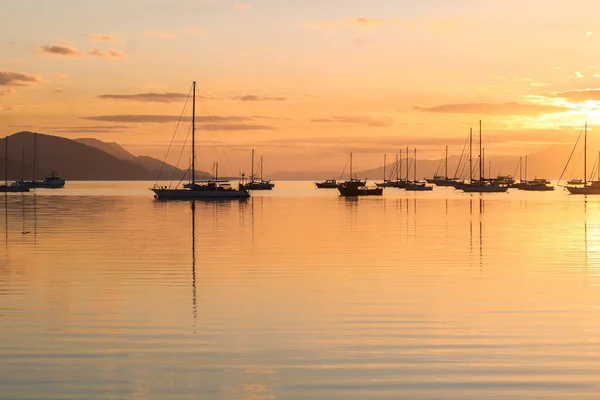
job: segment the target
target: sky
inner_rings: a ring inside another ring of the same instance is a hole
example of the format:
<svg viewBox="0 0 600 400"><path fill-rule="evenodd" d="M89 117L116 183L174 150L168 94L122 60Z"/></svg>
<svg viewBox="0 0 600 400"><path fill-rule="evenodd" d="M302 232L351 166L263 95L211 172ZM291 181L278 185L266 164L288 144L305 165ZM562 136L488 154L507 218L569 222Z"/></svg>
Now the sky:
<svg viewBox="0 0 600 400"><path fill-rule="evenodd" d="M251 148L264 157L265 172L325 170L341 171L351 150L357 170L378 166L385 152L390 160L403 147L417 148L421 157L439 158L448 144L450 154L460 154L470 126L476 130L481 119L486 157L525 154L559 144L573 144L587 120L592 138L600 117L600 58L596 50L600 44L600 3L593 0L552 1L406 0L306 0L293 2L282 0L105 0L101 2L66 0L5 0L0 25L0 137L26 129L69 138L91 137L120 144L135 154L164 158L171 139L175 137L168 161L175 162L189 130L189 121L176 126L180 115L191 117L191 107L184 107L193 80L197 81L197 147L199 167L208 171L217 160L224 175L249 170Z"/></svg>

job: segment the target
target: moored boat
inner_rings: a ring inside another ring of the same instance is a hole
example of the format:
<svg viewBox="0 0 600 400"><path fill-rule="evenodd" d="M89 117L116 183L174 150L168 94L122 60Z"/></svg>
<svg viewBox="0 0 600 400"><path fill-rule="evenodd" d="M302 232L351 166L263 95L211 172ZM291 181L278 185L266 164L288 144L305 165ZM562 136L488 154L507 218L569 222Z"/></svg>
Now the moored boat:
<svg viewBox="0 0 600 400"><path fill-rule="evenodd" d="M362 181L358 179L352 177L352 153L350 153L350 159L349 157L350 167L350 179L339 184L337 188L341 196L362 196L383 195L383 187L366 187L366 180Z"/></svg>
<svg viewBox="0 0 600 400"><path fill-rule="evenodd" d="M584 144L583 179L576 181L579 182L575 185L567 185L566 188L570 194L581 195L600 195L600 180L593 181L587 181L587 121L584 128ZM597 165L598 165L598 179L600 179L600 159ZM600 158L600 152L599 155Z"/></svg>
<svg viewBox="0 0 600 400"><path fill-rule="evenodd" d="M0 193L28 192L30 191L28 187L22 185L17 182L13 182L9 183L8 180L8 137L9 136L5 137L5 141L4 174L5 177L4 184L0 186Z"/></svg>

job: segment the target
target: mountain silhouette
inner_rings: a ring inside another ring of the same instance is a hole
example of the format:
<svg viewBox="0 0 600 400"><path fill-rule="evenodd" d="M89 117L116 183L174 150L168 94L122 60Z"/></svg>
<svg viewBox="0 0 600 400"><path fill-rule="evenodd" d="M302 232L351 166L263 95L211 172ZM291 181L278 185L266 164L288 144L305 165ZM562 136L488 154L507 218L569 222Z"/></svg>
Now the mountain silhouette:
<svg viewBox="0 0 600 400"><path fill-rule="evenodd" d="M106 143L96 139L87 139L73 140L49 135L24 131L8 136L8 180L23 179L42 179L54 171L63 178L67 180L155 180L163 163L159 160L149 157L137 157L127 151L116 143ZM186 172L166 163L161 173L161 179L170 179L172 175L176 179L180 179ZM6 138L2 138L0 142L0 175L4 178L3 170ZM205 179L211 176L205 172L198 171L197 179ZM36 150L35 174L33 168L34 139L37 141Z"/></svg>

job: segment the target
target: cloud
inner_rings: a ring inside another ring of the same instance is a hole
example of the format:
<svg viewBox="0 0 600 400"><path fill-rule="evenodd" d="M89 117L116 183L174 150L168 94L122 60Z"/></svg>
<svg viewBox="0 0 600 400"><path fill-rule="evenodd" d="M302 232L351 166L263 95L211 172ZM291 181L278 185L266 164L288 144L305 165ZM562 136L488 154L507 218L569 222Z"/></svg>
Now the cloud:
<svg viewBox="0 0 600 400"><path fill-rule="evenodd" d="M241 96L235 96L231 98L235 100L246 101L285 101L286 99L285 97L271 96L266 96L248 95L245 95Z"/></svg>
<svg viewBox="0 0 600 400"><path fill-rule="evenodd" d="M4 94L9 93L12 87L27 86L31 84L40 83L42 80L38 76L30 74L18 72L4 70L0 70L0 95Z"/></svg>
<svg viewBox="0 0 600 400"><path fill-rule="evenodd" d="M88 54L95 57L102 58L122 58L126 57L126 54L120 51L112 49L110 49L106 52L101 51L100 49L94 48Z"/></svg>
<svg viewBox="0 0 600 400"><path fill-rule="evenodd" d="M120 42L120 39L117 38L111 35L105 34L91 34L88 36L91 41L98 42Z"/></svg>
<svg viewBox="0 0 600 400"><path fill-rule="evenodd" d="M43 45L37 55L47 56L62 57L82 57L83 55L79 50L74 47L67 45Z"/></svg>
<svg viewBox="0 0 600 400"><path fill-rule="evenodd" d="M236 2L234 2L234 8L240 10L247 10L252 8L253 7L249 4L247 4Z"/></svg>
<svg viewBox="0 0 600 400"><path fill-rule="evenodd" d="M541 95L545 97L550 97L561 98L565 100L577 103L579 102L592 101L600 101L600 89L596 88L597 89L572 90L563 92L547 93Z"/></svg>
<svg viewBox="0 0 600 400"><path fill-rule="evenodd" d="M213 125L205 124L196 129L208 130L231 131L237 131L260 130L273 130L277 128L268 125L260 124L217 124Z"/></svg>
<svg viewBox="0 0 600 400"><path fill-rule="evenodd" d="M186 29L186 33L193 35L198 35L198 36L207 34L208 31L206 29L197 27L195 28L190 28Z"/></svg>
<svg viewBox="0 0 600 400"><path fill-rule="evenodd" d="M148 37L171 38L175 38L176 36L177 35L172 32L166 31L161 31L151 30L139 35L141 36Z"/></svg>
<svg viewBox="0 0 600 400"><path fill-rule="evenodd" d="M416 106L414 110L431 113L462 114L474 114L495 115L508 116L512 115L529 116L533 116L570 111L570 108L558 106L538 104L523 104L515 102L507 103L476 103L448 104L429 107L424 107Z"/></svg>
<svg viewBox="0 0 600 400"><path fill-rule="evenodd" d="M374 127L384 127L391 126L395 120L389 117L384 117L362 116L359 115L355 116L343 116L335 115L328 118L311 119L311 122L320 123L347 123L364 125Z"/></svg>
<svg viewBox="0 0 600 400"><path fill-rule="evenodd" d="M93 125L91 126L75 126L53 127L46 127L45 129L53 133L105 133L116 132L130 129L130 127L125 125Z"/></svg>
<svg viewBox="0 0 600 400"><path fill-rule="evenodd" d="M171 93L173 92L160 93L148 92L150 93L128 94L103 94L98 96L99 99L112 100L127 100L144 102L148 102L169 103L184 100L189 96L184 93Z"/></svg>
<svg viewBox="0 0 600 400"><path fill-rule="evenodd" d="M398 25L409 26L413 24L409 21L394 19L377 19L371 18L360 17L356 18L353 18L337 20L327 20L315 21L307 25L308 28L313 29L325 29L341 27L372 28L376 27L394 25Z"/></svg>
<svg viewBox="0 0 600 400"><path fill-rule="evenodd" d="M98 121L124 123L166 123L179 121L180 117L175 115L165 115L147 114L145 115L105 115L81 117L82 119ZM263 119L269 117L249 116L196 116L196 122L212 122L216 123L225 122L245 122L252 121L256 119ZM187 116L181 119L185 121L191 121L191 117Z"/></svg>
<svg viewBox="0 0 600 400"><path fill-rule="evenodd" d="M44 45L37 54L41 56L61 57L72 58L99 57L97 58L122 58L126 56L123 52L113 49L109 49L106 53L97 48L93 49L87 53L84 53L74 47L66 45Z"/></svg>

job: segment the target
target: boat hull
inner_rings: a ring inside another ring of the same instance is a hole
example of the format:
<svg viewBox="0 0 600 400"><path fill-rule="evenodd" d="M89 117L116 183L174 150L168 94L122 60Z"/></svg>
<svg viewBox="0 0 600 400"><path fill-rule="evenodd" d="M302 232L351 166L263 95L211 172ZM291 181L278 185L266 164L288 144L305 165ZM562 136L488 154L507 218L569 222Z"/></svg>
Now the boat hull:
<svg viewBox="0 0 600 400"><path fill-rule="evenodd" d="M551 191L555 190L554 186L549 185L545 185L541 184L543 185L529 185L519 186L518 188L519 190L530 191Z"/></svg>
<svg viewBox="0 0 600 400"><path fill-rule="evenodd" d="M271 190L276 186L272 183L266 182L248 182L250 183L240 185L240 188L244 190Z"/></svg>
<svg viewBox="0 0 600 400"><path fill-rule="evenodd" d="M467 193L500 193L508 191L508 186L484 185L463 184L456 188L462 190Z"/></svg>
<svg viewBox="0 0 600 400"><path fill-rule="evenodd" d="M245 199L250 197L249 193L242 190L228 189L206 190L180 189L175 189L153 188L152 190L155 194L155 198L158 200L201 200L224 199Z"/></svg>
<svg viewBox="0 0 600 400"><path fill-rule="evenodd" d="M30 188L39 188L54 189L63 188L65 184L65 183L64 179L60 181L53 181L49 182L41 181L25 181L21 183L21 185L26 186Z"/></svg>
<svg viewBox="0 0 600 400"><path fill-rule="evenodd" d="M345 186L339 186L338 189L341 196L381 196L383 193L383 188L371 188L352 186L349 187Z"/></svg>
<svg viewBox="0 0 600 400"><path fill-rule="evenodd" d="M579 195L600 195L600 187L588 186L578 186L580 187L575 186L571 187L572 186L566 186L567 190L572 194Z"/></svg>
<svg viewBox="0 0 600 400"><path fill-rule="evenodd" d="M456 181L449 179L425 179L427 183L434 184L437 186L454 186L456 182Z"/></svg>
<svg viewBox="0 0 600 400"><path fill-rule="evenodd" d="M18 193L29 192L30 190L27 186L15 185L7 185L9 186L4 185L0 185L0 193Z"/></svg>
<svg viewBox="0 0 600 400"><path fill-rule="evenodd" d="M408 191L429 191L433 190L433 187L432 186L428 186L424 184L413 184L407 183L406 185L405 183L404 189Z"/></svg>
<svg viewBox="0 0 600 400"><path fill-rule="evenodd" d="M339 184L337 183L333 183L317 182L315 184L318 189L334 189L338 188Z"/></svg>

